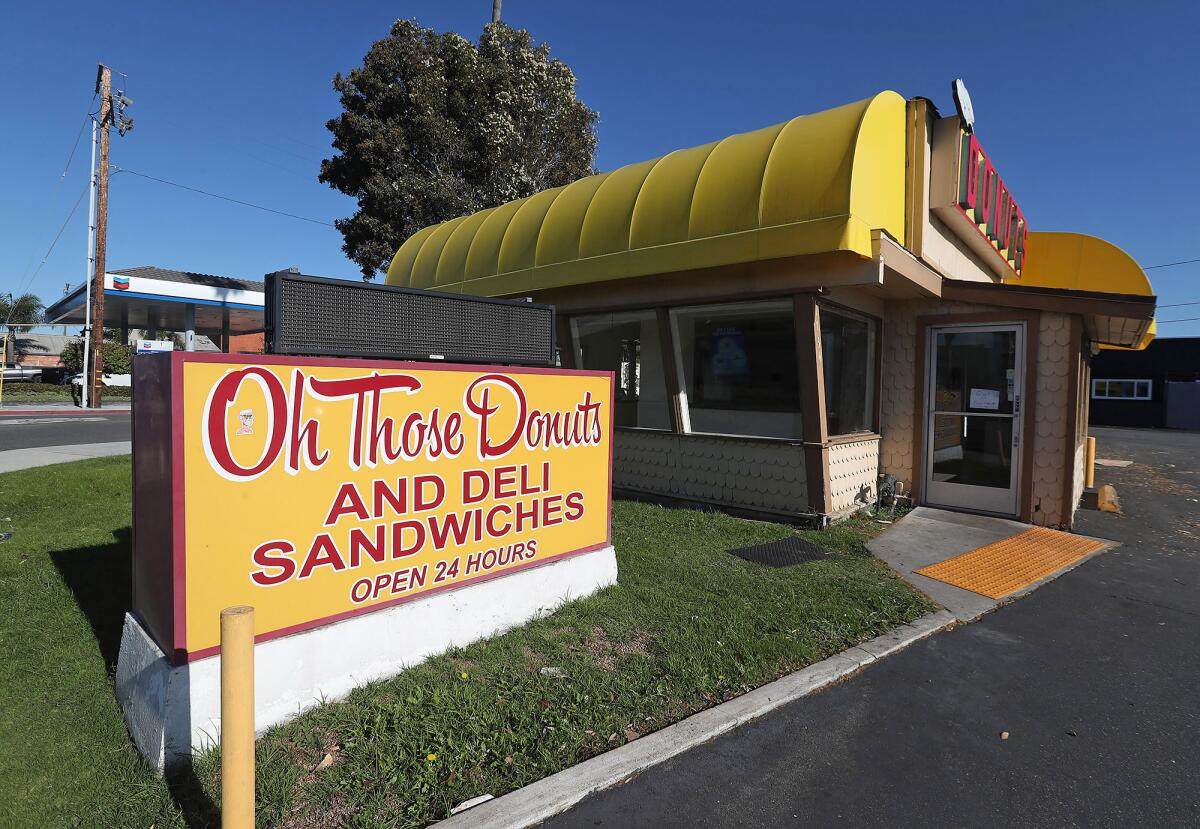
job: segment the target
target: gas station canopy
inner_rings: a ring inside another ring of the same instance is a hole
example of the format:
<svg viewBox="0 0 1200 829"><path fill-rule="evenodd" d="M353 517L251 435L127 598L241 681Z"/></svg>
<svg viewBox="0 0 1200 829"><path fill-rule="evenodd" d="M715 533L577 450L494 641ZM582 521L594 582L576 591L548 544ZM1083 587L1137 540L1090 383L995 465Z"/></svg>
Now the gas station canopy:
<svg viewBox="0 0 1200 829"><path fill-rule="evenodd" d="M261 332L264 327L264 292L263 282L144 266L105 273L104 281L104 327L126 330L134 328L151 332L168 331L226 336ZM85 324L86 287L81 285L48 308L45 315L47 324Z"/></svg>

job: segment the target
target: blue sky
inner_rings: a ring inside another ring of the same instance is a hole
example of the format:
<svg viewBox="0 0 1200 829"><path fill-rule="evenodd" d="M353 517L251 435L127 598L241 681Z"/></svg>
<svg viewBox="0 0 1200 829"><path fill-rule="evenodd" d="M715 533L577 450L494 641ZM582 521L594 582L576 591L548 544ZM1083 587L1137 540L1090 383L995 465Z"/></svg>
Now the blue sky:
<svg viewBox="0 0 1200 829"><path fill-rule="evenodd" d="M949 81L963 76L974 98L978 133L1035 230L1074 230L1099 235L1121 246L1146 266L1200 257L1200 221L1195 203L1200 182L1200 98L1194 38L1200 15L1194 3L991 3L762 2L505 0L504 19L543 40L577 72L581 98L600 113L598 167L607 169L857 99L886 88L931 98L945 112L953 111ZM491 0L373 3L341 2L10 4L0 34L8 118L0 139L6 164L0 209L0 293L28 287L50 302L84 275L86 200L82 202L44 266L30 279L86 182L86 132L65 178L61 172L90 105L97 60L125 74L136 129L113 143L114 165L323 221L351 214L354 203L316 181L318 162L330 152L324 122L338 112L330 81L335 72L351 70L397 16L474 38L490 15ZM335 229L249 209L120 173L112 178L109 269L149 264L248 278L294 264L307 273L358 278ZM1149 271L1162 304L1200 301L1200 263ZM1199 321L1160 325L1161 335L1200 335ZM1200 315L1199 305L1160 310L1160 321Z"/></svg>

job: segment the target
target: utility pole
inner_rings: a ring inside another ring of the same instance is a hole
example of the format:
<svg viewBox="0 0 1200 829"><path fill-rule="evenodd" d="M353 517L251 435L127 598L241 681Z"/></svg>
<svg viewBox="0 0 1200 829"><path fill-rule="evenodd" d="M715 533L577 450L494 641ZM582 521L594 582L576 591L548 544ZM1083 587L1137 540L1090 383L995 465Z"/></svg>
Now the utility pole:
<svg viewBox="0 0 1200 829"><path fill-rule="evenodd" d="M89 333L90 347L90 364L85 367L86 374L84 379L88 386L87 405L91 408L100 408L103 383L103 362L104 298L106 263L106 233L107 229L110 127L113 112L111 82L111 69L100 63L96 83L96 90L100 97L100 107L98 120L99 134L99 171L97 177L97 218L95 236L95 252L93 261L91 329Z"/></svg>
<svg viewBox="0 0 1200 829"><path fill-rule="evenodd" d="M89 208L87 242L85 266L85 322L83 331L82 380L80 387L81 396L80 405L86 409L91 398L89 392L91 385L90 379L92 278L94 271L95 196L97 180L96 172L97 120L91 118L91 157L89 169Z"/></svg>
<svg viewBox="0 0 1200 829"><path fill-rule="evenodd" d="M501 19L501 12L502 0L493 0L492 5L492 23L498 23Z"/></svg>

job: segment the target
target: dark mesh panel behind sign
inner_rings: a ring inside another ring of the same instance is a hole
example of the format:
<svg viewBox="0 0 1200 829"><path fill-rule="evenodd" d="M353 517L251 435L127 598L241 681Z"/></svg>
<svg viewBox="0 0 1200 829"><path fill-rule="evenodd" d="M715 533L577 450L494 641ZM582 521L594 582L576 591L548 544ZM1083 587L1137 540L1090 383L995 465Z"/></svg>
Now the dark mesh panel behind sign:
<svg viewBox="0 0 1200 829"><path fill-rule="evenodd" d="M277 354L361 357L539 365L554 365L554 307L513 300L497 300L282 273L268 275L266 310L269 351Z"/></svg>

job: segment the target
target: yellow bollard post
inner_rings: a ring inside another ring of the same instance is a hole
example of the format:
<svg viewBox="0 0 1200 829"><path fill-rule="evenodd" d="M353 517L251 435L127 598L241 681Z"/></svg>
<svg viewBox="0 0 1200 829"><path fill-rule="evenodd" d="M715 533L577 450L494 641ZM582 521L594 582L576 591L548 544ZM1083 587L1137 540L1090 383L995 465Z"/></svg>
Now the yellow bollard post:
<svg viewBox="0 0 1200 829"><path fill-rule="evenodd" d="M1096 437L1088 436L1086 442L1085 485L1089 489L1094 488L1095 472L1096 444Z"/></svg>
<svg viewBox="0 0 1200 829"><path fill-rule="evenodd" d="M220 619L221 645L220 667L221 685L221 824L224 829L253 829L255 822L255 764L254 685L254 609L248 605L222 609Z"/></svg>

